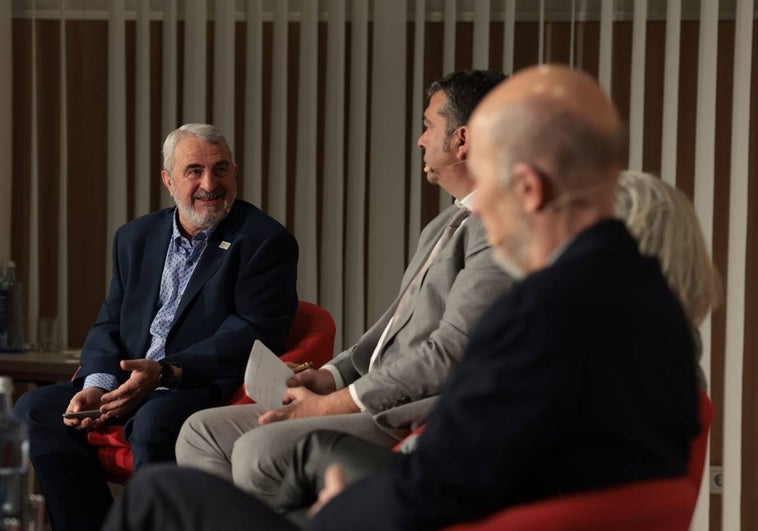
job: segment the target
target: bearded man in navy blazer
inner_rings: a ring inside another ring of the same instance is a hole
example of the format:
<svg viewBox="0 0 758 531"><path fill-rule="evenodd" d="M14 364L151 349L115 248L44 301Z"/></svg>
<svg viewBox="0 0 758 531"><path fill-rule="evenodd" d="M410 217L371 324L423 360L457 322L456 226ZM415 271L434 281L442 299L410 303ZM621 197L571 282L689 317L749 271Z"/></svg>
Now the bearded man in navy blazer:
<svg viewBox="0 0 758 531"><path fill-rule="evenodd" d="M112 500L94 449L86 442L86 431L104 424L123 423L125 437L131 443L135 470L148 463L174 461L175 440L182 423L194 411L222 404L241 383L251 344L258 338L275 352L281 352L297 306L296 273L298 250L296 240L284 227L251 204L236 199L237 166L222 132L208 124L187 124L170 133L164 142L162 179L177 207L148 214L120 227L113 241L113 273L109 291L82 349L80 369L72 382L40 388L21 397L15 411L30 427L30 453L54 529L78 531L98 530ZM61 418L61 413L98 410L93 418Z"/></svg>

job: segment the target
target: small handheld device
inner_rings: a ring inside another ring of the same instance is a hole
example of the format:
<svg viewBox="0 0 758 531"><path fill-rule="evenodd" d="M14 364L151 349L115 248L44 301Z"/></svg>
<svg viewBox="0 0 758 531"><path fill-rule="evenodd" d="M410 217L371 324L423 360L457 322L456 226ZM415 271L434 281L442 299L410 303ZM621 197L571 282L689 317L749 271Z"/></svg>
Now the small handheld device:
<svg viewBox="0 0 758 531"><path fill-rule="evenodd" d="M303 371L313 366L313 362L311 361L306 361L292 368L293 373L298 373Z"/></svg>
<svg viewBox="0 0 758 531"><path fill-rule="evenodd" d="M68 419L100 418L101 414L99 409L94 410L89 410L74 412L67 412L62 414L63 418Z"/></svg>

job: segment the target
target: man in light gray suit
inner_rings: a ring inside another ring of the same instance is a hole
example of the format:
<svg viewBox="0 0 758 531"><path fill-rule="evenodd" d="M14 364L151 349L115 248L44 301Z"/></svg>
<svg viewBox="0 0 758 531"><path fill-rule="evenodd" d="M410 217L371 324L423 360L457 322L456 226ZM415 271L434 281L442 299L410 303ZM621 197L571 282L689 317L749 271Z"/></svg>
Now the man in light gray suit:
<svg viewBox="0 0 758 531"><path fill-rule="evenodd" d="M418 248L403 277L398 296L380 319L352 346L319 370L310 369L291 377L282 408L267 412L255 404L211 409L196 413L184 423L175 448L179 465L195 467L233 481L236 485L270 503L275 498L297 441L315 429L328 429L352 434L388 448L425 421L438 396L441 385L463 356L473 326L491 303L508 289L512 280L493 261L489 244L479 218L467 217L476 188L465 163L469 146L468 117L481 98L505 77L498 72L468 71L451 74L431 85L426 94L430 98L424 114L424 130L417 143L424 151L426 177L456 198L455 203L431 221L421 233Z"/></svg>

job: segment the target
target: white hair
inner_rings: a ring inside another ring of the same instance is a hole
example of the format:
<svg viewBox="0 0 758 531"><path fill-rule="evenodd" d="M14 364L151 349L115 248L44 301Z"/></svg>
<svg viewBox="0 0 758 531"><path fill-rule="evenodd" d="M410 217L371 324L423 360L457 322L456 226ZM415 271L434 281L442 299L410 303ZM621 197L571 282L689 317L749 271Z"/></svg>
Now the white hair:
<svg viewBox="0 0 758 531"><path fill-rule="evenodd" d="M712 308L718 305L721 297L721 285L719 276L712 263L696 213L690 200L680 191L653 175L634 171L623 171L618 183L616 198L616 213L626 224L629 230L637 240L641 252L658 258L665 276L674 293L679 297L690 323L696 329Z"/></svg>
<svg viewBox="0 0 758 531"><path fill-rule="evenodd" d="M174 157L176 145L180 139L189 136L195 136L207 143L215 145L223 145L229 153L233 165L235 163L233 155L226 139L222 132L213 125L200 123L189 123L183 125L169 133L164 141L162 150L163 160L163 169L171 173L174 163Z"/></svg>

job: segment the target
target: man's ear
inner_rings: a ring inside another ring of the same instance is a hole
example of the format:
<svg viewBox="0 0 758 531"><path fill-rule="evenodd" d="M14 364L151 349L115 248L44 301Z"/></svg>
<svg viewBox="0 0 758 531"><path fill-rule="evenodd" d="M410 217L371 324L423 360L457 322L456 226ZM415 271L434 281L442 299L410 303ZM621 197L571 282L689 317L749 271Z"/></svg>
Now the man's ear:
<svg viewBox="0 0 758 531"><path fill-rule="evenodd" d="M166 170L162 170L161 173L161 178L164 185L168 191L171 196L173 197L173 183L171 182L171 178L169 174Z"/></svg>
<svg viewBox="0 0 758 531"><path fill-rule="evenodd" d="M541 210L547 204L549 197L548 183L537 173L531 165L523 163L517 163L513 167L512 174L515 192L525 212L531 213L535 213Z"/></svg>
<svg viewBox="0 0 758 531"><path fill-rule="evenodd" d="M452 146L459 159L463 159L466 157L469 147L469 134L467 126L464 125L459 127L452 135Z"/></svg>

